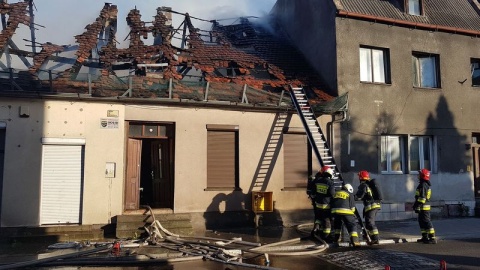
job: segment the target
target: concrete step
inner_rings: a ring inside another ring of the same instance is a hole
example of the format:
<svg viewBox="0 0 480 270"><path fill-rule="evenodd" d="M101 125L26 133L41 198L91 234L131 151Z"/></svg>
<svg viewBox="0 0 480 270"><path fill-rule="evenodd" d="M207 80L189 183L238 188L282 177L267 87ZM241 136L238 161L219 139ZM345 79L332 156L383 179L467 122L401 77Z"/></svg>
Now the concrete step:
<svg viewBox="0 0 480 270"><path fill-rule="evenodd" d="M105 238L104 231L105 225L50 225L52 226L28 227L4 227L0 229L0 241L7 242L20 242L43 241L59 241L57 242L68 241L100 240Z"/></svg>
<svg viewBox="0 0 480 270"><path fill-rule="evenodd" d="M135 214L137 215L133 215L120 215L116 217L116 232L115 234L116 238L137 238L141 237L146 236L146 232L144 227L152 224L153 218L149 214L145 215ZM159 221L163 228L174 234L187 235L193 235L193 229L190 214L155 214L155 219Z"/></svg>

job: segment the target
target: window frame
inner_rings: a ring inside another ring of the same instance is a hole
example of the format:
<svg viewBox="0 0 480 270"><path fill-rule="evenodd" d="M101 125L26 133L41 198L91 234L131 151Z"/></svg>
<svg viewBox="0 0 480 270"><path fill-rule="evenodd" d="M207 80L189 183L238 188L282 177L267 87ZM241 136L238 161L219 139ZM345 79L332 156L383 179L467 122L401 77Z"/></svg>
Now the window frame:
<svg viewBox="0 0 480 270"><path fill-rule="evenodd" d="M435 141L433 136L423 135L410 135L408 139L408 165L410 173L417 174L419 170L425 168L433 172L435 168L434 166L436 161L435 160ZM418 154L419 168L417 169L412 168L411 164L412 160L412 152L411 154L412 146L412 141L421 138L421 140L418 140ZM425 165L425 155L424 151L425 149L424 144L428 142L428 152L430 165L428 166ZM425 143L426 138L429 140Z"/></svg>
<svg viewBox="0 0 480 270"><path fill-rule="evenodd" d="M436 89L441 88L440 63L440 58L438 54L419 52L414 51L412 54L412 67L413 87L419 88L423 88ZM433 59L433 65L432 71L428 71L428 75L424 69L429 66L423 65L429 63L422 61L426 59ZM426 84L429 82L425 82L424 77L428 76L433 77L433 86Z"/></svg>
<svg viewBox="0 0 480 270"><path fill-rule="evenodd" d="M471 86L474 87L480 87L480 58L471 58L470 60L471 82ZM479 73L478 79L477 80L474 79L474 75L475 71L478 71ZM475 83L476 80L478 83Z"/></svg>
<svg viewBox="0 0 480 270"><path fill-rule="evenodd" d="M234 191L241 190L239 183L239 127L235 125L209 125L206 126L207 135L206 150L206 186L205 190L225 190L229 191L234 190ZM208 140L213 139L208 136L215 133L233 133L233 143L233 149L226 149L222 147L217 147L216 149L212 149L208 146L213 144ZM227 151L233 151L233 163L232 167L226 169L233 171L233 175L225 176L218 176L219 168L225 169L224 162L230 153ZM225 151L217 156L212 156L213 151ZM217 175L213 176L208 172L212 172L215 171ZM219 183L219 179L226 182ZM212 160L215 163L209 164ZM222 155L227 153L227 156Z"/></svg>
<svg viewBox="0 0 480 270"><path fill-rule="evenodd" d="M415 16L423 16L424 14L424 9L423 0L405 0L405 12L410 15ZM417 4L418 2L418 11L414 10L415 7L411 4Z"/></svg>
<svg viewBox="0 0 480 270"><path fill-rule="evenodd" d="M359 60L360 78L360 82L365 83L390 84L391 84L391 78L390 57L390 53L388 48L382 48L378 47L368 46L361 45L359 49ZM382 68L378 65L375 60L375 56L374 52L382 52L382 64L381 62ZM377 80L376 75L380 70L383 72L383 80ZM369 52L367 56L369 58L365 64L364 59L362 56L362 51ZM363 72L367 73L368 79L364 80L362 76Z"/></svg>
<svg viewBox="0 0 480 270"><path fill-rule="evenodd" d="M406 136L402 135L381 135L380 138L380 170L381 174L404 174L406 170L406 157L405 153L406 149L405 146L405 142ZM391 143L387 142L384 142L384 139L390 139L398 139L399 144L399 148L398 148L400 157L400 170L392 170L392 154ZM384 153L384 143L387 143L386 161L386 169L385 171L382 165Z"/></svg>

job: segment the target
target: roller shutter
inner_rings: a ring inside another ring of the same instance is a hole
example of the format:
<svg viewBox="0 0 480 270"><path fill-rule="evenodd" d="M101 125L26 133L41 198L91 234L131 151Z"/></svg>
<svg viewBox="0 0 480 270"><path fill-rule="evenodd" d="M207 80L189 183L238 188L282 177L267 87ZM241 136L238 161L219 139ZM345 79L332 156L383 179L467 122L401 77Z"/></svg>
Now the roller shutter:
<svg viewBox="0 0 480 270"><path fill-rule="evenodd" d="M51 224L80 224L80 219L81 199L82 189L83 153L83 146L79 145L43 145L42 168L40 225Z"/></svg>
<svg viewBox="0 0 480 270"><path fill-rule="evenodd" d="M302 134L284 134L283 140L284 148L284 187L289 188L293 188L306 187L308 176L308 140L306 135Z"/></svg>

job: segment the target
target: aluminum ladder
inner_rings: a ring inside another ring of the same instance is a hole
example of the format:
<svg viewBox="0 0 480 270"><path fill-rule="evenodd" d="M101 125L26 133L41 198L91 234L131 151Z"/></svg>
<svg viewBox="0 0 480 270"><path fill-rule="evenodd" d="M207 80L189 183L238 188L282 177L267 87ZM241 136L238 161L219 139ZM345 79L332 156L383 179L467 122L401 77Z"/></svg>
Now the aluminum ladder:
<svg viewBox="0 0 480 270"><path fill-rule="evenodd" d="M305 92L303 88L295 87L290 86L290 92L293 103L302 122L306 132L308 139L317 158L321 166L321 167L326 166L330 167L334 170L335 174L333 178L336 188L340 188L343 182L340 172L335 162L334 158L320 126L309 103Z"/></svg>

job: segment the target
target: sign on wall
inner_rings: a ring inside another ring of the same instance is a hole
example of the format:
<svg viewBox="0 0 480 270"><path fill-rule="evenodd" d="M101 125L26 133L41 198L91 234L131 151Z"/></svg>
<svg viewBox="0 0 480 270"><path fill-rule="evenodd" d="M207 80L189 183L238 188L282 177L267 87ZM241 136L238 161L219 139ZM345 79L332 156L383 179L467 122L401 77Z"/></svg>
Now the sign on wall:
<svg viewBox="0 0 480 270"><path fill-rule="evenodd" d="M102 118L100 120L100 127L103 129L118 129L119 127L119 121L118 119Z"/></svg>

